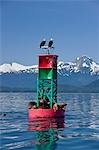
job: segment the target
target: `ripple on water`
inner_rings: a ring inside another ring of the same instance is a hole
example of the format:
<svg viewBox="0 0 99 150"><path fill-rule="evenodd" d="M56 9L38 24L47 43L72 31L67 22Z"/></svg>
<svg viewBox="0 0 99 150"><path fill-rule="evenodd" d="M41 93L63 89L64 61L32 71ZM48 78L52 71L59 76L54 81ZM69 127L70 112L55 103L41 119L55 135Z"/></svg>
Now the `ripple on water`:
<svg viewBox="0 0 99 150"><path fill-rule="evenodd" d="M30 99L34 99L35 95L36 94L30 93L0 93L0 100L2 105L2 109L0 111L0 119L1 139L1 143L0 148L6 150L11 149L16 150L14 149L32 150L30 149L39 150L66 150L64 149L71 150L99 150L99 94L70 94L60 93L60 96L62 96L62 99L67 99L67 108L65 114L65 119L61 121L58 118L58 121L52 120L43 120L35 121L30 123L28 120L27 113L27 106Z"/></svg>

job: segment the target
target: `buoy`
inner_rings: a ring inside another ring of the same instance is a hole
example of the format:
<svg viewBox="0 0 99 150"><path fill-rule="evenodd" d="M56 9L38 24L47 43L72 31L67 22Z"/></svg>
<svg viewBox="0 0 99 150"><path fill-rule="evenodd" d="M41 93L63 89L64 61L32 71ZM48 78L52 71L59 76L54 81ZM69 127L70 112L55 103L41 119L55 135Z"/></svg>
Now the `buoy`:
<svg viewBox="0 0 99 150"><path fill-rule="evenodd" d="M57 62L58 56L50 53L51 46L49 49L49 47L46 49L47 53L41 54L38 55L39 60L38 61L38 69L37 86L37 101L35 102L29 102L28 107L28 114L29 118L43 118L60 117L64 117L65 108L66 104L59 104L57 101Z"/></svg>

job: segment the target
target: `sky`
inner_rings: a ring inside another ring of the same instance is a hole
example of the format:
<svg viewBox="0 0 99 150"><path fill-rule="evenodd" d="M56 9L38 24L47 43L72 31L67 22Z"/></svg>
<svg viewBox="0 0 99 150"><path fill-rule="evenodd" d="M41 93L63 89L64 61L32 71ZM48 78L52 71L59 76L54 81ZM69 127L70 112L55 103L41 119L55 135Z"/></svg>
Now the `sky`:
<svg viewBox="0 0 99 150"><path fill-rule="evenodd" d="M38 60L38 53L42 53L42 49L39 49L39 45L44 37L48 42L52 37L54 40L54 54L59 55L59 60L68 61L73 61L77 57L84 55L88 56L92 58L99 64L99 1L97 0L40 0L1 0L0 3L0 41L0 64L16 62L24 65L28 65L37 64Z"/></svg>

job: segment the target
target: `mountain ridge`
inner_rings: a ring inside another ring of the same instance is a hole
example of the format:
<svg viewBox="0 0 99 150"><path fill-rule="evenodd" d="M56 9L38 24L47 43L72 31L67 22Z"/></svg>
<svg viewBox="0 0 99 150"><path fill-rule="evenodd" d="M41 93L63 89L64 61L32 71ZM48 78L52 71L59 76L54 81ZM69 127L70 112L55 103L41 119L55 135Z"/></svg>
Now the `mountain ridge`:
<svg viewBox="0 0 99 150"><path fill-rule="evenodd" d="M59 61L59 62L57 66L58 66L58 71L60 74L60 70L65 69L65 71L74 72L72 71L77 72L82 71L82 73L89 71L91 72L89 73L99 73L99 64L92 60L91 58L84 55L80 57L78 57L73 61L69 62ZM37 70L38 65L32 65L30 66L26 65L28 66L22 65L14 62L9 64L4 64L0 65L0 73L5 73L9 72L7 73L14 72L21 72L21 71L25 72L29 72L29 70L33 72L37 72L38 68Z"/></svg>
<svg viewBox="0 0 99 150"><path fill-rule="evenodd" d="M92 84L91 83L98 80L99 78L99 64L94 61L90 58L86 56L81 56L83 57L77 57L73 62L69 62L59 61L58 66L57 64L58 82L58 87L62 87L64 91L69 91L73 92L78 91L85 91L85 92L90 91L92 90L89 90L89 85L91 89L93 85L93 90L95 93L95 84L90 85ZM26 66L13 62L15 63L10 64L6 64L0 65L0 79L1 83L0 87L2 92L2 89L8 89L4 87L8 87L9 90L10 89L31 89L34 91L36 90L37 82L38 66L36 65ZM85 88L86 90L83 89ZM86 87L87 85L88 87Z"/></svg>

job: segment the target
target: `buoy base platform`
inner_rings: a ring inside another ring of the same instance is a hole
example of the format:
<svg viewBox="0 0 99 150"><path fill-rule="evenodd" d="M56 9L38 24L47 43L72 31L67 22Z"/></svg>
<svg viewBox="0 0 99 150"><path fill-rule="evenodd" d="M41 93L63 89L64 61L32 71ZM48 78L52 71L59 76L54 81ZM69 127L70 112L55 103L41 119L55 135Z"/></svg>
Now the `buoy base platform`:
<svg viewBox="0 0 99 150"><path fill-rule="evenodd" d="M29 119L36 118L45 118L58 117L64 117L64 112L66 111L62 109L58 110L55 111L55 110L51 108L49 109L38 108L36 109L28 109L28 115Z"/></svg>

